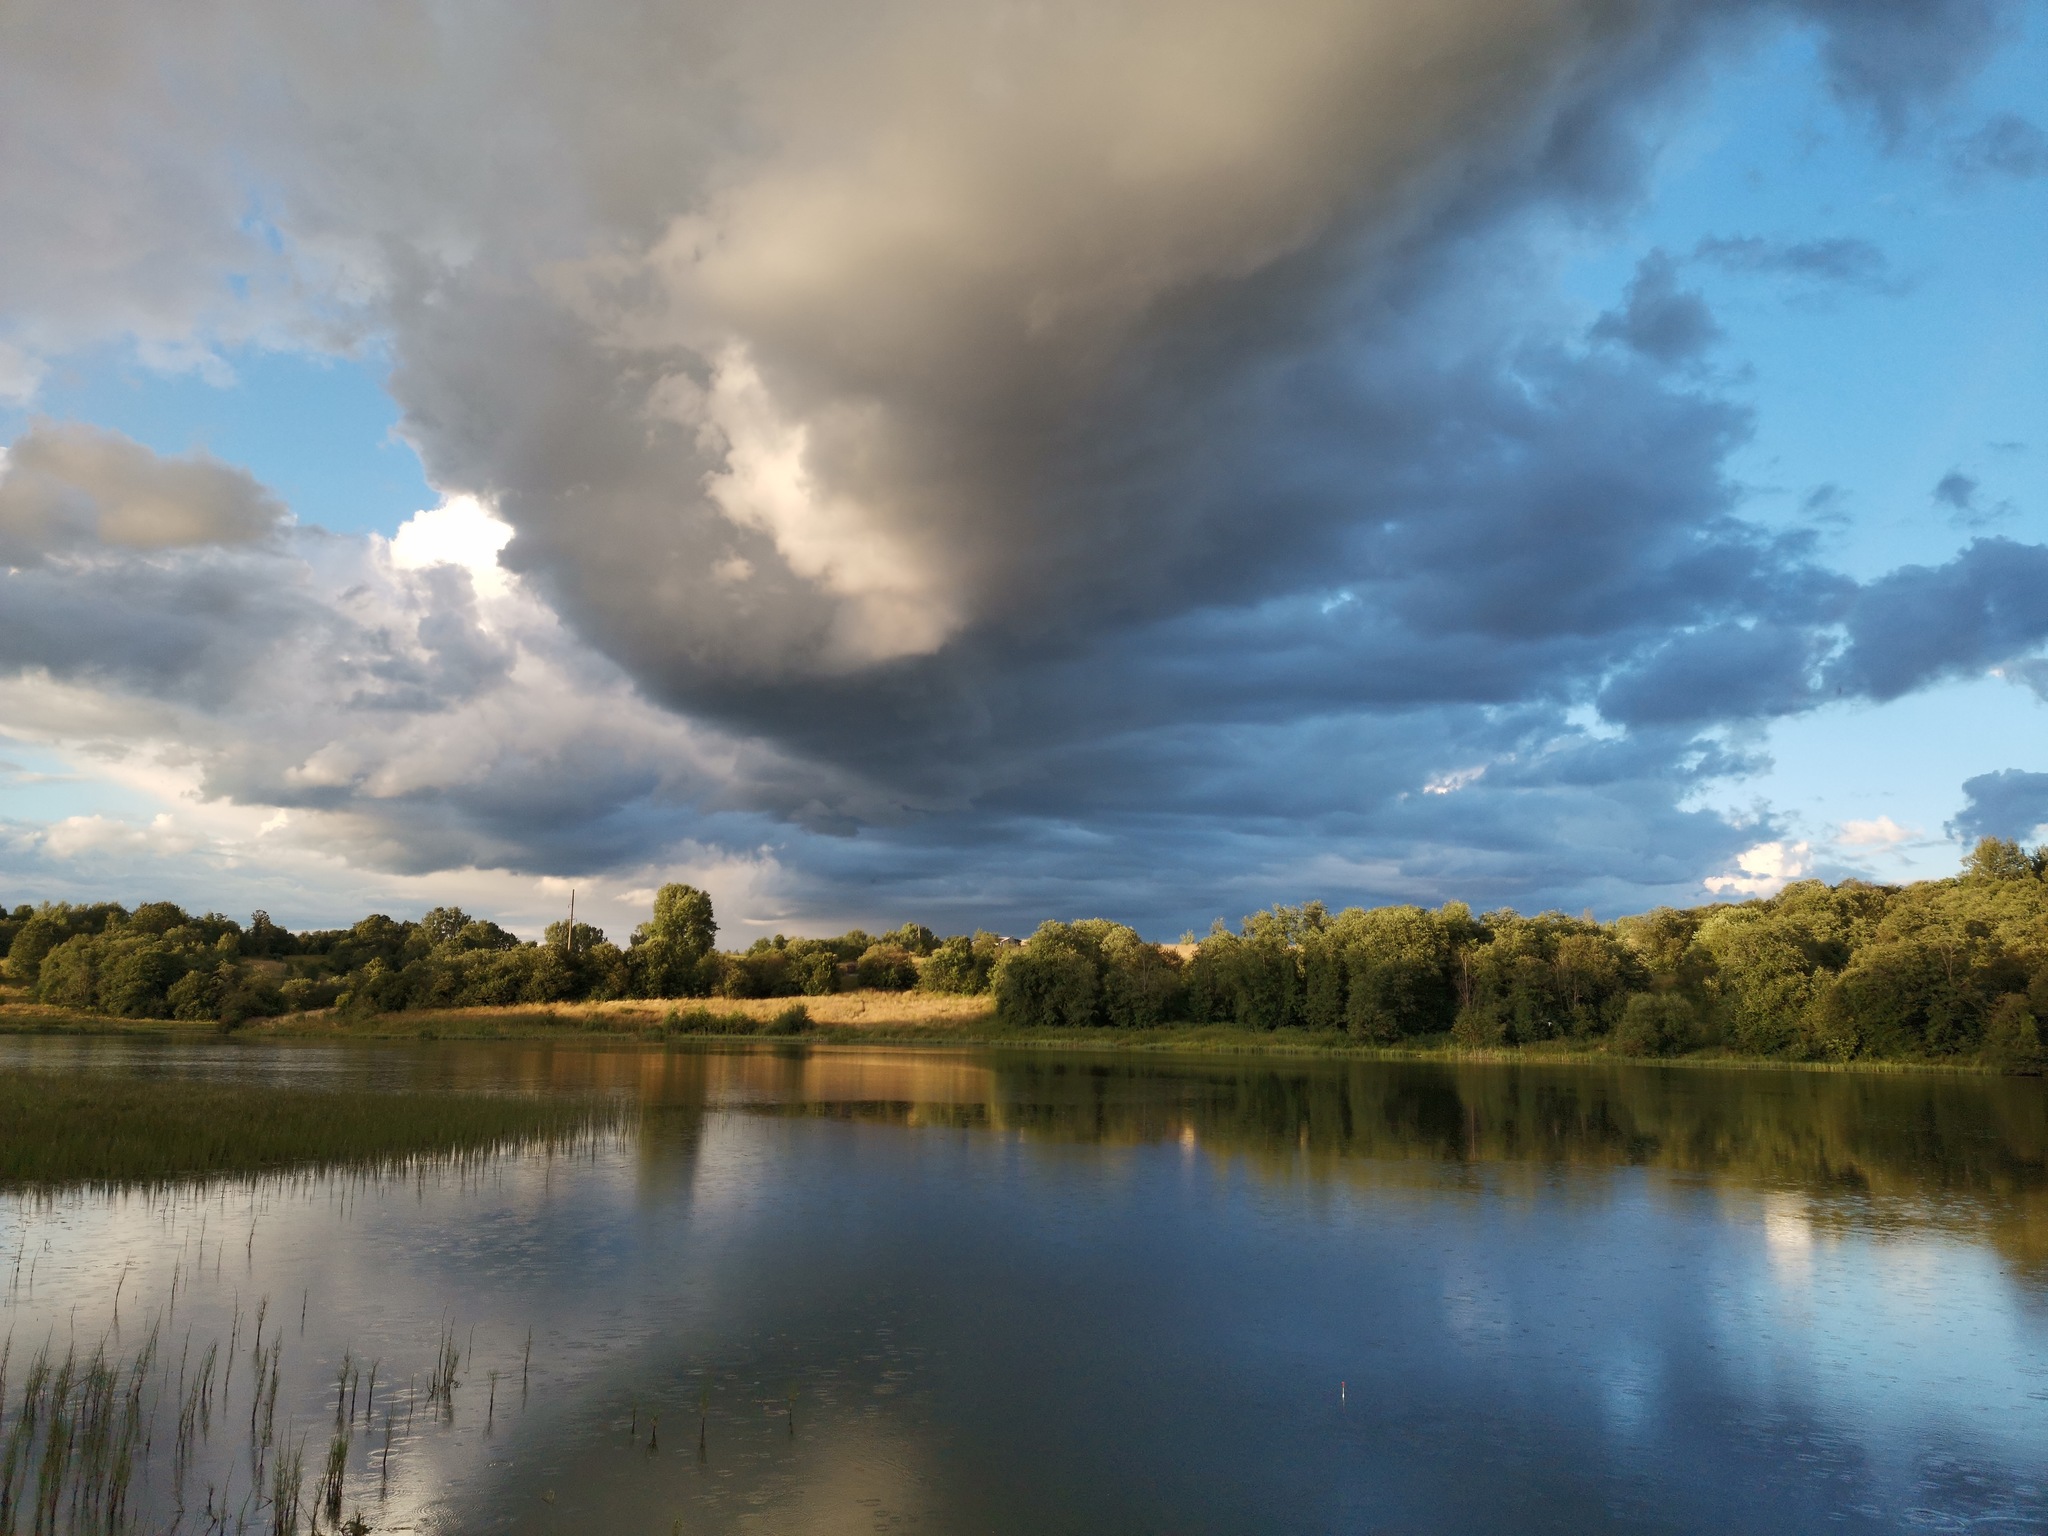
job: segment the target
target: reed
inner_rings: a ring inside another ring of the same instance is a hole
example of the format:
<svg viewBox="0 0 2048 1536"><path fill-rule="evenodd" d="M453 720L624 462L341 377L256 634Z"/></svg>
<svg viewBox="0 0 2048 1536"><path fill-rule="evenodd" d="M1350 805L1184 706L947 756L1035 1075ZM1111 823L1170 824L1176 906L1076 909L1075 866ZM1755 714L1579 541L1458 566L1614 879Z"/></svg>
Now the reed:
<svg viewBox="0 0 2048 1536"><path fill-rule="evenodd" d="M328 1519L337 1523L340 1519L344 1484L350 1447L350 1438L346 1433L335 1434L330 1444L324 1471L317 1488L316 1499L316 1511L324 1511Z"/></svg>
<svg viewBox="0 0 2048 1536"><path fill-rule="evenodd" d="M0 1071L0 1188L36 1190L80 1185L119 1189L156 1187L195 1178L260 1175L297 1167L352 1168L374 1174L409 1173L426 1160L489 1154L534 1142L574 1148L593 1134L624 1128L629 1111L611 1101L532 1096L283 1088L257 1084Z"/></svg>

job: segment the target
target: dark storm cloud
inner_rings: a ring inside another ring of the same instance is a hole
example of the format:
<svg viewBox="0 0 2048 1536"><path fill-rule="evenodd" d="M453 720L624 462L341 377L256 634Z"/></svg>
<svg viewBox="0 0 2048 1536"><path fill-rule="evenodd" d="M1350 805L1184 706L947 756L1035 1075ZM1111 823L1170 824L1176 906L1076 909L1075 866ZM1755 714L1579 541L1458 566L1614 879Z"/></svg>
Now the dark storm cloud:
<svg viewBox="0 0 2048 1536"><path fill-rule="evenodd" d="M2011 769L1976 776L1964 782L1965 806L1947 826L1950 835L1968 842L1987 836L2018 840L2029 837L2043 824L2048 824L2048 774Z"/></svg>
<svg viewBox="0 0 2048 1536"><path fill-rule="evenodd" d="M262 668L266 649L290 642L308 618L297 603L273 585L275 572L258 564L215 555L169 562L105 561L0 572L0 669L37 668L61 680L101 684L157 698L175 698L215 707L228 703Z"/></svg>
<svg viewBox="0 0 2048 1536"><path fill-rule="evenodd" d="M1059 890L1157 921L1217 890L1248 907L1312 878L1328 893L1615 901L1631 884L1677 888L1763 830L1676 808L1702 779L1743 768L1697 731L2007 660L2039 625L1988 559L1856 585L1743 520L1724 466L1749 425L1696 368L1719 329L1666 253L1649 256L1589 347L1520 289L1549 218L1604 218L1642 190L1652 108L1769 21L1816 24L1834 85L1898 133L1984 56L2000 9L1984 3L1348 3L1075 5L704 3L609 15L533 0L483 42L457 9L402 3L382 19L222 4L43 13L0 54L0 224L0 294L30 295L40 335L70 335L118 291L137 333L202 329L230 248L252 277L248 327L298 337L385 336L409 433L437 483L486 496L516 532L504 559L555 612L483 608L461 575L306 569L303 601L260 558L83 546L22 591L0 661L206 704L189 729L210 794L315 813L351 858L409 871L471 863L552 870L653 859L683 838L763 842L815 892L1070 910ZM1740 240L1701 255L1816 282L1883 284L1883 257L1856 243ZM107 601L130 611L94 635L74 615ZM254 185L269 226L237 245Z"/></svg>

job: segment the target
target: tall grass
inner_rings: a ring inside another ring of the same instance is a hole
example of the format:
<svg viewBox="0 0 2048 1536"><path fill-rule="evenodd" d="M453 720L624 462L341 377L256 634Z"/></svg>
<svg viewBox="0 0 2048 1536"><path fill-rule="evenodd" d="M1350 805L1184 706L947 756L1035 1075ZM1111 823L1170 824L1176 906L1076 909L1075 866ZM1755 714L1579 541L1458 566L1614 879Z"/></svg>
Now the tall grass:
<svg viewBox="0 0 2048 1536"><path fill-rule="evenodd" d="M623 1128L627 1110L599 1100L404 1091L322 1090L199 1080L49 1074L0 1071L0 1189L44 1189L80 1185L111 1187L149 1186L196 1178L257 1175L302 1167L339 1167L375 1174L403 1172L422 1160L488 1153L532 1142L579 1144L589 1135Z"/></svg>

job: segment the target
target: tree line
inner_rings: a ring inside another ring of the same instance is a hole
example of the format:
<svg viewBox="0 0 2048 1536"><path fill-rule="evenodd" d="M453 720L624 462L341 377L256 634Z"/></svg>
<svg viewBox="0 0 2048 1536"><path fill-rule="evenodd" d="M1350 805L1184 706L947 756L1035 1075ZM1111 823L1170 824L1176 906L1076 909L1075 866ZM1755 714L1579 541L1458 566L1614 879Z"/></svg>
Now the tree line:
<svg viewBox="0 0 2048 1536"><path fill-rule="evenodd" d="M1146 1028L1186 1023L1311 1030L1385 1044L1442 1035L1472 1047L1577 1042L1644 1057L1717 1049L1782 1059L1976 1060L2023 1072L2042 1067L2041 1021L2048 1016L2048 852L1985 838L1955 878L1903 884L1795 882L1768 899L1655 910L1605 923L1561 913L1473 912L1463 903L1330 911L1320 903L1277 907L1164 947L1111 920L1047 921L1021 944L986 932L942 938L915 922L878 937L856 929L835 938L765 937L743 951L719 951L711 898L687 884L662 887L651 915L620 947L593 925L556 923L535 943L448 906L412 922L375 914L346 929L291 933L258 911L246 926L213 912L196 918L172 903L17 906L0 924L9 978L44 1004L122 1016L221 1021L330 1007L362 1012L639 998L802 997L858 988L991 994L1000 1022L1015 1028Z"/></svg>

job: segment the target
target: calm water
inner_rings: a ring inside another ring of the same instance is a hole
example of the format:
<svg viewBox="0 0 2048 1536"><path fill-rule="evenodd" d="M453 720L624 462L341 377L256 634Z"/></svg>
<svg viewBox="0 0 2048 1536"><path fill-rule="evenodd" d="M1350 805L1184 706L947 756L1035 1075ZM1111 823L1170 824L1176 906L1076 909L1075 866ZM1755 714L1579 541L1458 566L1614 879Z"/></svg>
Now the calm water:
<svg viewBox="0 0 2048 1536"><path fill-rule="evenodd" d="M1179 1062L980 1053L689 1051L520 1044L276 1050L20 1040L0 1047L0 1067L623 1094L643 1106L637 1130L572 1156L527 1154L385 1182L321 1175L143 1193L0 1197L16 1398L23 1352L49 1339L133 1351L153 1322L173 1362L235 1336L238 1363L183 1489L183 1530L205 1530L204 1503L267 1531L272 1517L250 1494L251 1330L259 1301L278 1352L277 1445L303 1444L309 1483L332 1443L340 1361L378 1362L376 1403L350 1403L344 1508L378 1530L582 1532L1322 1532L2043 1530L2048 1522L2048 1093L2041 1082L1668 1070ZM420 1399L442 1337L466 1351L450 1413ZM133 1496L160 1530L178 1517L158 1447Z"/></svg>

